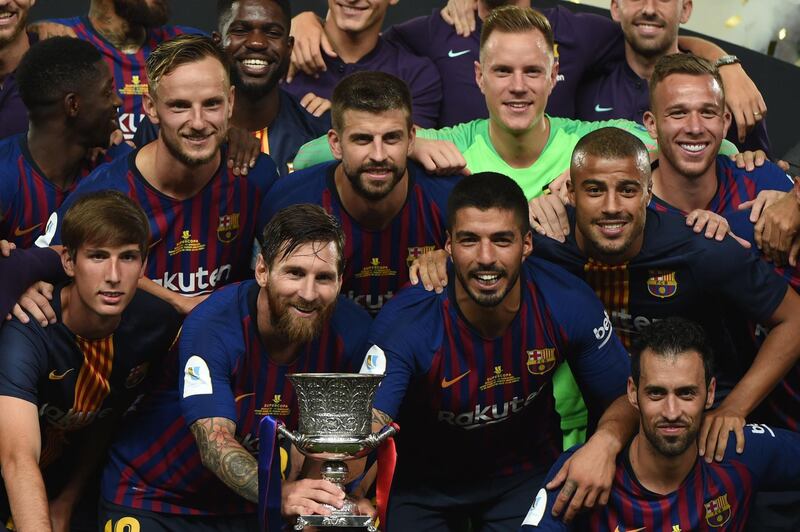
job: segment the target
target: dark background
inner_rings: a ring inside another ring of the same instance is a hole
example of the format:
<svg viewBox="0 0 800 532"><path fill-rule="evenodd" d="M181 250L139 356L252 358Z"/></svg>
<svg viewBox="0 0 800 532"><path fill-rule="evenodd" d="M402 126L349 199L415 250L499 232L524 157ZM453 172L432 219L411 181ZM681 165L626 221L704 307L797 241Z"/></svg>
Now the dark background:
<svg viewBox="0 0 800 532"><path fill-rule="evenodd" d="M796 131L800 120L798 92L800 88L800 68L790 64L738 46L733 44L706 37L718 44L728 52L739 56L745 68L763 94L769 109L768 124L772 145L773 157L781 157L800 167L800 134ZM196 27L210 32L214 29L216 0L172 0L172 22ZM31 19L73 16L88 13L89 0L39 0L32 10ZM430 14L433 9L444 4L445 0L404 0L388 10L386 26L417 16ZM295 13L311 9L324 16L327 4L324 0L292 0L291 5ZM607 15L609 11L556 0L535 0L534 6L549 7L561 4L571 9L595 12Z"/></svg>

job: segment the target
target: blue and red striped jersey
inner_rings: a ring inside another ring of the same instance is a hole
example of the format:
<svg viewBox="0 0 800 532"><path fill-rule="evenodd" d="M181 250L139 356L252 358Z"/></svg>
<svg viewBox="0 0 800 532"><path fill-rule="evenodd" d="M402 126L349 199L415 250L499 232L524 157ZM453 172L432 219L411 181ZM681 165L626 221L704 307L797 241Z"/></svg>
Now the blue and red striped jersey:
<svg viewBox="0 0 800 532"><path fill-rule="evenodd" d="M267 155L259 155L256 166L245 176L236 176L227 168L224 148L217 172L197 194L184 200L177 200L158 191L142 176L135 163L139 149L100 168L82 181L57 212L50 216L45 234L36 243L41 246L60 243L60 221L74 200L93 191L112 189L121 191L136 201L144 210L150 223L151 239L146 275L155 282L171 290L188 296L208 293L218 286L249 278L255 239L266 223L265 197L277 177L276 165Z"/></svg>
<svg viewBox="0 0 800 532"><path fill-rule="evenodd" d="M35 404L38 410L41 439L40 465L46 485L60 491L65 483L74 474L82 447L98 436L93 427L104 424L110 430L107 421L120 418L137 396L144 391L145 378L166 355L178 332L180 324L179 316L169 304L143 291L138 291L122 314L119 326L109 337L97 339L82 338L66 327L62 320L61 285L54 290L52 304L57 323L43 327L33 318L26 325L15 319L0 328L0 395L13 397ZM5 492L0 486L0 499L5 499Z"/></svg>
<svg viewBox="0 0 800 532"><path fill-rule="evenodd" d="M716 165L718 182L717 191L706 209L724 216L727 220L733 233L751 243L751 251L759 257L764 258L755 242L754 233L754 225L749 219L750 211L741 211L737 209L741 203L755 199L762 190L792 191L793 183L787 174L776 165L768 161L763 165L750 172L737 168L734 162L723 156L718 156ZM764 419L771 423L796 431L800 430L800 365L796 365L765 401ZM768 263L778 275L785 279L796 291L800 292L800 269L788 265L781 267ZM668 212L684 215L688 214L672 206L660 198L653 196L649 207L659 212ZM741 324L749 331L748 336L758 345L763 340L762 331L754 322Z"/></svg>
<svg viewBox="0 0 800 532"><path fill-rule="evenodd" d="M126 140L132 140L138 125L144 117L142 106L142 95L148 92L148 80L145 66L147 58L155 47L162 42L183 34L195 34L202 35L206 33L193 27L167 25L154 28L148 28L143 45L134 54L126 54L119 50L97 31L86 16L56 19L50 21L73 28L79 39L88 41L100 51L114 78L118 92L123 102L119 110L119 124Z"/></svg>
<svg viewBox="0 0 800 532"><path fill-rule="evenodd" d="M745 426L745 447L742 455L735 452L735 435L730 435L723 461L710 463L698 457L694 466L676 491L662 495L648 490L637 478L631 465L628 447L618 456L616 472L608 505L580 515L569 525L551 515L551 510L560 489L550 490L541 488L519 532L550 531L618 531L689 532L721 530L734 532L745 529L754 493L760 490L770 491L793 490L800 488L800 435L765 425L752 424ZM577 449L572 449L564 454L551 469L545 483L552 479L563 464Z"/></svg>
<svg viewBox="0 0 800 532"><path fill-rule="evenodd" d="M132 148L124 143L112 147L94 164L87 162L70 186L62 188L50 181L44 174L33 159L28 148L26 134L19 134L0 142L0 238L14 243L21 248L31 247L46 225L49 215L58 209L66 197L75 187L78 181L89 174L94 168L130 152Z"/></svg>
<svg viewBox="0 0 800 532"><path fill-rule="evenodd" d="M402 429L396 440L398 456L396 482L416 482L422 479L492 478L526 470L545 472L560 454L562 446L560 420L553 394L553 377L562 362L568 361L580 386L598 412L624 393L630 369L628 356L596 296L587 285L555 264L537 259L525 261L520 270L521 306L507 330L497 338L484 338L462 315L456 302L454 273L450 271L448 289L440 294L425 291L420 285L401 290L379 313L370 331L371 356L385 356L386 375L375 397L374 406L398 421Z"/></svg>
<svg viewBox="0 0 800 532"><path fill-rule="evenodd" d="M399 288L408 283L408 269L414 259L426 251L443 247L445 241L447 198L459 177L431 177L420 167L409 161L408 170L408 194L404 207L385 228L378 230L365 229L347 212L339 196L334 179L337 162L324 163L292 174L279 180L271 194L269 205L270 217L287 206L302 203L319 204L330 214L340 220L345 234L345 269L343 280L342 293L366 309L374 316Z"/></svg>
<svg viewBox="0 0 800 532"><path fill-rule="evenodd" d="M738 209L739 204L755 199L762 190L773 190L788 192L792 190L793 180L775 164L769 161L750 172L737 168L735 162L724 156L718 156L716 163L718 184L716 193L705 209L727 218L734 234L749 241L752 245L751 251L762 256L755 242L753 225L749 220L749 210L743 216ZM800 291L800 274L795 267L775 267L775 271L790 283L796 290ZM686 216L688 214L676 208L653 194L649 207L659 212L669 212Z"/></svg>
<svg viewBox="0 0 800 532"><path fill-rule="evenodd" d="M595 291L607 310L617 332L627 346L641 329L654 321L671 316L680 316L700 324L704 329L719 360L726 361L717 368L717 393L719 402L727 395L752 362L756 349L752 339L746 341L741 323L743 318L762 323L769 319L782 301L788 289L786 282L774 274L771 268L731 238L719 242L694 233L681 216L647 209L643 244L639 254L629 262L613 266L597 262L585 256L576 243L574 209L568 208L571 231L564 244L534 233L534 255L555 262L586 281Z"/></svg>
<svg viewBox="0 0 800 532"><path fill-rule="evenodd" d="M292 373L307 372L355 372L363 357L370 317L364 311L345 298L339 298L333 314L316 339L300 348L296 361L285 365L273 364L258 332L256 302L260 288L255 281L247 281L215 292L188 316L182 329L178 370L180 376L171 389L151 395L129 418L112 448L102 481L102 495L107 501L124 506L171 514L216 515L254 513L257 507L238 495L201 464L200 455L189 426L198 419L221 417L236 421L236 439L255 456L258 452L258 428L262 417L268 415L281 420L292 430L297 427L297 407L294 389L285 376Z"/></svg>

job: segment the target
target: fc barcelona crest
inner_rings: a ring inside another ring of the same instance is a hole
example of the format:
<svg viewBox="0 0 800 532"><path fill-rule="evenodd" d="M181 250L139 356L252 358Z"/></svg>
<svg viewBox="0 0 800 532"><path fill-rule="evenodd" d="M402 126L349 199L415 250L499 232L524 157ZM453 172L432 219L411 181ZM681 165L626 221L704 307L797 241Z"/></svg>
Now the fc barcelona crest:
<svg viewBox="0 0 800 532"><path fill-rule="evenodd" d="M527 368L530 374L541 375L553 369L556 364L556 357L555 348L539 348L527 351Z"/></svg>
<svg viewBox="0 0 800 532"><path fill-rule="evenodd" d="M219 222L217 230L218 239L224 243L229 243L236 239L238 235L240 226L239 223L240 213L233 213L225 215L219 217Z"/></svg>
<svg viewBox="0 0 800 532"><path fill-rule="evenodd" d="M706 520L709 526L716 528L722 527L724 525L728 522L731 516L731 508L727 498L727 493L726 493L708 502L704 502L705 514Z"/></svg>
<svg viewBox="0 0 800 532"><path fill-rule="evenodd" d="M676 293L678 285L675 272L659 271L650 271L647 283L648 292L653 296L664 299L671 297Z"/></svg>

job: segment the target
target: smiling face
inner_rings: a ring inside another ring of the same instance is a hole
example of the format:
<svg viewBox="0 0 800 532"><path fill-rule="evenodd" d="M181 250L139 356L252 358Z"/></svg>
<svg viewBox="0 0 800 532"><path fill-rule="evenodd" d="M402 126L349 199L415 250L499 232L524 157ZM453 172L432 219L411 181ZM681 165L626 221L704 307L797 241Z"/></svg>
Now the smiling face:
<svg viewBox="0 0 800 532"><path fill-rule="evenodd" d="M223 65L216 58L206 57L198 61L181 65L160 79L154 95L145 95L144 108L153 123L161 125L159 135L173 157L187 166L199 166L210 162L219 154L220 146L225 140L228 130L228 124L233 108L233 89L230 85Z"/></svg>
<svg viewBox="0 0 800 532"><path fill-rule="evenodd" d="M294 38L289 36L287 18L278 4L271 0L243 0L231 3L231 18L221 30L223 47L233 61L232 81L238 92L257 97L269 93L287 72Z"/></svg>
<svg viewBox="0 0 800 532"><path fill-rule="evenodd" d="M390 5L395 5L400 0L328 0L329 16L339 30L349 33L359 33L371 29L381 27L387 10Z"/></svg>
<svg viewBox="0 0 800 532"><path fill-rule="evenodd" d="M653 109L644 114L644 123L651 135L658 139L659 151L659 163L686 177L693 178L700 177L714 168L715 159L731 121L731 116L725 107L722 89L714 78L709 75L671 74L657 84L652 95Z"/></svg>
<svg viewBox="0 0 800 532"><path fill-rule="evenodd" d="M34 3L34 0L0 0L0 47L1 47L13 41L23 32L26 26L28 16L28 12Z"/></svg>
<svg viewBox="0 0 800 532"><path fill-rule="evenodd" d="M519 33L508 33L497 30L490 35L481 50L481 62L475 64L476 82L484 95L492 124L514 134L520 134L530 130L539 123L544 114L548 98L556 82L557 66L543 34L536 29Z"/></svg>
<svg viewBox="0 0 800 532"><path fill-rule="evenodd" d="M513 211L496 208L481 210L475 207L465 207L456 212L452 229L448 233L445 248L452 258L458 283L457 289L466 291L472 301L482 307L494 307L500 304L516 285L519 278L521 265L532 249L532 237L529 230L525 235L520 232L519 223Z"/></svg>
<svg viewBox="0 0 800 532"><path fill-rule="evenodd" d="M585 255L607 264L618 264L628 261L639 253L643 241L647 205L650 198L649 176L642 176L634 157L615 159L603 158L587 154L581 166L572 168L568 194L576 209L576 241Z"/></svg>
<svg viewBox="0 0 800 532"><path fill-rule="evenodd" d="M628 398L632 405L639 410L641 429L649 445L662 455L669 457L676 457L688 452L696 454L695 446L704 410L711 407L714 397L715 382L712 378L707 390L705 382L705 373L702 359L698 353L694 351L672 355L657 355L646 348L641 355L641 370L638 385L629 378L628 387Z"/></svg>
<svg viewBox="0 0 800 532"><path fill-rule="evenodd" d="M262 256L258 257L256 268L256 278L268 303L270 324L275 332L294 342L308 342L317 336L325 322L332 314L341 285L341 277L337 270L338 254L336 246L333 242L311 242L300 246L287 256L281 259L276 259L272 265L267 267Z"/></svg>
<svg viewBox="0 0 800 532"><path fill-rule="evenodd" d="M104 318L120 316L135 294L138 281L144 274L145 262L139 244L133 244L118 246L108 246L85 244L80 247L72 258L67 250L62 251L62 260L66 273L71 277L81 305L92 314Z"/></svg>
<svg viewBox="0 0 800 532"><path fill-rule="evenodd" d="M634 52L645 57L655 57L677 51L677 37L680 24L687 22L691 14L692 8L692 0L611 0L611 13L613 20L620 23L627 43Z"/></svg>
<svg viewBox="0 0 800 532"><path fill-rule="evenodd" d="M98 147L107 148L110 136L114 130L118 129L118 107L123 103L116 90L114 80L108 67L103 60L96 62L97 76L92 77L81 90L80 113L77 118L77 128L87 137L87 147L91 148Z"/></svg>
<svg viewBox="0 0 800 532"><path fill-rule="evenodd" d="M344 173L356 193L369 200L378 201L388 196L405 175L407 168L407 159L413 147L414 135L413 128L409 131L407 110L394 109L378 113L349 109L343 112L341 131L330 130L329 139L334 156L341 161Z"/></svg>

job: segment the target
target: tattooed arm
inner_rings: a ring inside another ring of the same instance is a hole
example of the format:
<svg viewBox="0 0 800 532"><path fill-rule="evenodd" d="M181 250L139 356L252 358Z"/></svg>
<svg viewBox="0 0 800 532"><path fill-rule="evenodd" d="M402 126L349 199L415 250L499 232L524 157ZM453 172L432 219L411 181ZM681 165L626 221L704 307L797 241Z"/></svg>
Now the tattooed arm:
<svg viewBox="0 0 800 532"><path fill-rule="evenodd" d="M392 422L392 418L387 414L380 410L373 408L372 411L372 431L377 432L381 430Z"/></svg>
<svg viewBox="0 0 800 532"><path fill-rule="evenodd" d="M257 461L235 438L236 424L227 418L215 417L200 419L191 424L190 429L196 440L200 453L203 465L210 470L229 487L238 494L252 503L258 503L258 466Z"/></svg>

